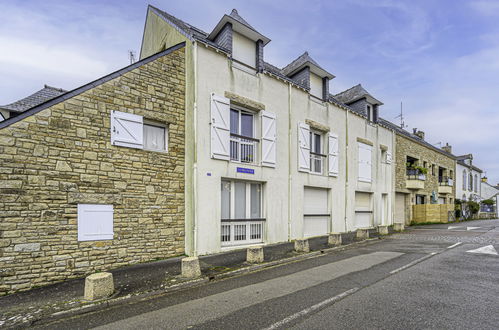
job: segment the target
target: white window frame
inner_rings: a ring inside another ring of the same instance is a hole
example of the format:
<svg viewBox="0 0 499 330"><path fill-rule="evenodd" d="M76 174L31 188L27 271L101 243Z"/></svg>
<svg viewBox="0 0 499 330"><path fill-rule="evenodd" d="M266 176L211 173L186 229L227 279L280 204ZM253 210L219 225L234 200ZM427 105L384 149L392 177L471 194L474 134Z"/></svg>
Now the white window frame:
<svg viewBox="0 0 499 330"><path fill-rule="evenodd" d="M310 173L313 174L319 175L323 175L324 171L324 160L326 157L323 152L324 152L324 135L322 132L312 129L310 129L310 134L309 132L310 138ZM316 144L315 139L315 135L318 135L320 138L320 151L318 156L315 151ZM320 167L320 171L316 171L314 166L313 165L313 160L319 160Z"/></svg>
<svg viewBox="0 0 499 330"><path fill-rule="evenodd" d="M249 110L243 107L238 106L231 103L229 111L229 124L230 144L229 153L230 161L235 163L252 164L257 164L258 160L259 148L259 144L260 140L256 137L256 133L257 117L258 117L256 112ZM252 116L253 127L252 136L247 137L259 141L252 141L252 143L246 143L253 146L253 161L241 161L242 149L241 138L234 137L231 129L232 121L231 119L232 111L238 111L238 131L237 135L242 136L241 131L241 114L243 113L248 114ZM238 155L237 159L233 159L232 150L233 150L232 145L233 141L238 143Z"/></svg>
<svg viewBox="0 0 499 330"><path fill-rule="evenodd" d="M169 133L169 127L168 125L149 120L145 119L143 121L143 142L144 148L142 149L149 151L161 152L168 153L168 149L169 143L168 139ZM146 145L145 138L146 137L145 132L145 127L147 126L151 126L165 129L165 149L156 149L146 148L145 145Z"/></svg>
<svg viewBox="0 0 499 330"><path fill-rule="evenodd" d="M264 243L265 224L265 220L263 217L264 210L263 197L263 183L259 182L227 179L222 179L221 183L227 182L230 183L229 206L230 219L221 219L221 246L223 247L238 246L251 244ZM245 203L246 213L246 218L243 219L235 218L235 196L236 192L235 185L237 183L244 183L246 191L245 190L246 199ZM260 188L259 200L260 210L260 216L257 218L251 218L251 184L257 184ZM246 239L242 239L236 240L237 232L239 229L239 234L244 234ZM258 231L259 238L251 238L252 230ZM223 242L222 236L228 231L230 239ZM222 204L222 200L220 200L220 207Z"/></svg>

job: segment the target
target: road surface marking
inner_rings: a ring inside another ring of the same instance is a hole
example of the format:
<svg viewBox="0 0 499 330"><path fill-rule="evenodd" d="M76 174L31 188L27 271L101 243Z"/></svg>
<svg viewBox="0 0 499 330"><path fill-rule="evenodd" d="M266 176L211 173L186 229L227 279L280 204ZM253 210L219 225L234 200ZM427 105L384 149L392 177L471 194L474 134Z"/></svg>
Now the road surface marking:
<svg viewBox="0 0 499 330"><path fill-rule="evenodd" d="M433 256L437 254L436 252L432 252L434 253L430 253L430 254L423 257L415 260L401 267L394 270L390 271L390 274L394 274L410 267Z"/></svg>
<svg viewBox="0 0 499 330"><path fill-rule="evenodd" d="M479 229L482 227L467 227L468 232L470 230Z"/></svg>
<svg viewBox="0 0 499 330"><path fill-rule="evenodd" d="M287 317L280 321L273 324L269 327L263 330L271 330L279 328L288 323L299 318L311 313L325 306L333 303L344 298L345 297L354 293L360 289L356 287L335 296L327 299L310 307L296 313Z"/></svg>
<svg viewBox="0 0 499 330"><path fill-rule="evenodd" d="M498 255L498 253L494 247L492 246L494 245L489 245L477 249L465 251L471 253L485 254L494 255Z"/></svg>
<svg viewBox="0 0 499 330"><path fill-rule="evenodd" d="M455 229L463 228L465 227L459 226L450 226L449 225L448 230Z"/></svg>
<svg viewBox="0 0 499 330"><path fill-rule="evenodd" d="M459 242L457 243L456 243L452 245L447 247L447 249L451 249L458 246L459 245L463 243Z"/></svg>
<svg viewBox="0 0 499 330"><path fill-rule="evenodd" d="M300 291L338 278L356 272L366 270L372 267L404 255L404 253L379 251L352 257L329 263L283 276L273 278L260 282L217 293L178 304L126 318L98 327L98 329L135 329L156 328L183 329L205 323L260 303ZM190 312L186 318L186 311Z"/></svg>

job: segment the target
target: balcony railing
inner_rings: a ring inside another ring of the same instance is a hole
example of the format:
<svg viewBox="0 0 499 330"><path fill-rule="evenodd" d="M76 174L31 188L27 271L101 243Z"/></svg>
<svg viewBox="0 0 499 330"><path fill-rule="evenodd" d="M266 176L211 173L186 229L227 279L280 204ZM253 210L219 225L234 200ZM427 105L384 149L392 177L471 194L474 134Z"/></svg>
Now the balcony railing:
<svg viewBox="0 0 499 330"><path fill-rule="evenodd" d="M453 186L453 179L449 177L445 176L440 176L439 179L439 185L442 186Z"/></svg>
<svg viewBox="0 0 499 330"><path fill-rule="evenodd" d="M235 134L231 134L230 143L230 152L231 160L243 163L256 163L257 145L259 141L258 139L243 136Z"/></svg>
<svg viewBox="0 0 499 330"><path fill-rule="evenodd" d="M310 169L312 173L323 174L323 168L324 160L327 156L325 155L313 152L310 152Z"/></svg>
<svg viewBox="0 0 499 330"><path fill-rule="evenodd" d="M412 180L418 180L425 181L427 176L418 169L407 169L406 175L407 173L407 179Z"/></svg>
<svg viewBox="0 0 499 330"><path fill-rule="evenodd" d="M264 223L265 219L223 219L221 225L221 245L226 246L245 245L249 244L262 243L264 236Z"/></svg>

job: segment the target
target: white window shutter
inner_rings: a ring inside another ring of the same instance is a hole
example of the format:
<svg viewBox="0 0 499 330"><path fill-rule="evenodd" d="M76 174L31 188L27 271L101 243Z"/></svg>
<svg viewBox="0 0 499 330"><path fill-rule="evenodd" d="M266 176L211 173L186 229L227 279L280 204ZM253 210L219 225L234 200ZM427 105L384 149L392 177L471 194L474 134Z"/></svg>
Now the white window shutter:
<svg viewBox="0 0 499 330"><path fill-rule="evenodd" d="M212 158L226 160L230 160L230 99L212 94L211 97L211 152Z"/></svg>
<svg viewBox="0 0 499 330"><path fill-rule="evenodd" d="M143 117L138 115L116 111L113 110L111 113L111 143L112 145L128 147L133 148L143 148Z"/></svg>
<svg viewBox="0 0 499 330"><path fill-rule="evenodd" d="M304 123L299 123L298 126L298 170L304 172L310 172L310 126Z"/></svg>
<svg viewBox="0 0 499 330"><path fill-rule="evenodd" d="M113 228L113 205L85 204L78 204L77 212L78 241L112 240L114 235Z"/></svg>
<svg viewBox="0 0 499 330"><path fill-rule="evenodd" d="M261 142L261 152L262 156L261 160L262 166L275 167L276 165L276 115L267 111L260 111L262 137Z"/></svg>
<svg viewBox="0 0 499 330"><path fill-rule="evenodd" d="M358 143L358 180L365 182L371 182L372 180L371 171L372 173L372 163L371 159L372 155L372 147L363 143Z"/></svg>
<svg viewBox="0 0 499 330"><path fill-rule="evenodd" d="M329 132L328 137L328 151L329 149L328 155L329 175L332 176L337 176L339 172L339 152L338 139L338 135Z"/></svg>
<svg viewBox="0 0 499 330"><path fill-rule="evenodd" d="M392 156L391 152L387 152L386 155L386 162L387 164L391 164L392 162Z"/></svg>

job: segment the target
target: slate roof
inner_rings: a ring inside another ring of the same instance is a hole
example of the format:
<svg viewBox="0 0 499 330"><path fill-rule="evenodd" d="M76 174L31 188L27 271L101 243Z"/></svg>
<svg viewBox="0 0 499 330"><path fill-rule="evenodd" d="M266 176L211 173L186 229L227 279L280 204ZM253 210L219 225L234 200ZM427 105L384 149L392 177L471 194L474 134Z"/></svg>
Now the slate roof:
<svg viewBox="0 0 499 330"><path fill-rule="evenodd" d="M445 155L453 159L456 159L456 156L441 149L427 142L414 134L411 133L397 125L389 121L382 118L379 118L379 122L395 131L398 134L405 137L410 139L425 146L426 147Z"/></svg>
<svg viewBox="0 0 499 330"><path fill-rule="evenodd" d="M361 84L358 84L346 90L335 95L335 98L341 102L348 104L349 104L365 97L369 97L371 98L379 104L383 104L383 103L372 96L368 91L363 88Z"/></svg>
<svg viewBox="0 0 499 330"><path fill-rule="evenodd" d="M9 104L5 105L0 105L0 109L7 110L11 112L20 113L25 111L31 108L47 101L54 98L67 92L67 91L60 88L55 88L44 84L44 88L24 98Z"/></svg>
<svg viewBox="0 0 499 330"><path fill-rule="evenodd" d="M286 66L282 69L283 73L286 75L288 75L302 65L308 62L320 68L319 64L309 56L308 52L306 51L301 55Z"/></svg>
<svg viewBox="0 0 499 330"><path fill-rule="evenodd" d="M229 16L233 18L242 24L245 25L250 28L256 32L258 31L253 27L245 20L239 15L236 9L232 9L232 10Z"/></svg>

